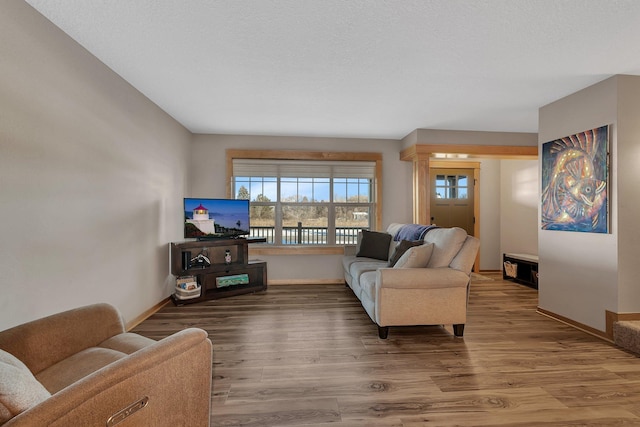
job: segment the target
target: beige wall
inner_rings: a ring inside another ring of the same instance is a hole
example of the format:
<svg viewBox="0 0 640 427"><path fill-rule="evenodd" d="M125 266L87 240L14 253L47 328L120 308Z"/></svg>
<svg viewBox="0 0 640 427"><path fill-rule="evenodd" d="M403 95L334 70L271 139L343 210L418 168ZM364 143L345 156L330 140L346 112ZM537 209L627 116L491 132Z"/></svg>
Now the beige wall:
<svg viewBox="0 0 640 427"><path fill-rule="evenodd" d="M640 216L640 104L640 77L634 76L617 76L617 143L616 168L612 171L616 175L617 191L617 202L618 234L618 278L617 313L640 313L640 289L638 277L638 254L640 254L640 228L637 221Z"/></svg>
<svg viewBox="0 0 640 427"><path fill-rule="evenodd" d="M402 150L414 144L433 145L485 145L508 146L535 146L537 142L537 134L533 133L505 132L469 131L462 131L431 129L416 129L404 138L402 142Z"/></svg>
<svg viewBox="0 0 640 427"><path fill-rule="evenodd" d="M480 161L480 243L480 261L479 266L480 270L498 270L500 267L500 207L501 194L499 190L501 186L500 165L501 161L497 159L474 159Z"/></svg>
<svg viewBox="0 0 640 427"><path fill-rule="evenodd" d="M539 181L538 168L538 160L500 160L500 166L501 184L499 218L500 235L499 266L502 262L501 253L520 253L538 255L538 207L540 200L538 192Z"/></svg>
<svg viewBox="0 0 640 427"><path fill-rule="evenodd" d="M0 1L0 270L2 274L2 296L0 300L0 329L72 307L102 301L117 305L128 322L169 295L171 288L168 278L168 242L181 237L181 200L187 189L186 172L189 160L190 133L21 0Z"/></svg>
<svg viewBox="0 0 640 427"><path fill-rule="evenodd" d="M628 292L630 281L637 288L635 275L637 260L630 258L640 250L636 220L640 207L637 196L638 173L636 152L640 135L636 125L628 122L636 120L640 111L637 97L640 86L640 78L622 78L615 76L541 108L539 114L539 134L540 152L543 143L608 124L612 125L610 144L610 177L609 188L611 233L602 234L544 230L539 231L539 304L541 308L602 331L606 331L605 310L617 312L624 306L624 311L640 311L638 291ZM622 303L619 296L627 293L630 298Z"/></svg>

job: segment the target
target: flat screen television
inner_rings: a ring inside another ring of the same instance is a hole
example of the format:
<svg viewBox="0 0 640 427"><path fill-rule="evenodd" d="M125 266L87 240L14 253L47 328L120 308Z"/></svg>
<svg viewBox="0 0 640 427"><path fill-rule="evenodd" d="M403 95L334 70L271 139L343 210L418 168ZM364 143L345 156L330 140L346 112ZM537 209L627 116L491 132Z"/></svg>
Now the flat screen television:
<svg viewBox="0 0 640 427"><path fill-rule="evenodd" d="M210 239L217 238L235 238L250 234L250 224L249 220L250 214L250 208L249 200L225 199L184 198L184 238Z"/></svg>

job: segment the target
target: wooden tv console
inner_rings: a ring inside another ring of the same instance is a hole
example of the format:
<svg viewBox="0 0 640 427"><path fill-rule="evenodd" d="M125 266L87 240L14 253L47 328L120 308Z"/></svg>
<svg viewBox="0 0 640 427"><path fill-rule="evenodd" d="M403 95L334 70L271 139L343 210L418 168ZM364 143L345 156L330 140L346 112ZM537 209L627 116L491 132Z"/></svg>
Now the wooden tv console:
<svg viewBox="0 0 640 427"><path fill-rule="evenodd" d="M174 242L170 244L171 273L177 277L194 276L200 286L200 297L181 300L174 292L171 297L174 303L178 305L201 302L206 300L222 298L237 295L267 290L267 267L266 262L257 260L251 262L248 258L248 243L265 243L265 239L254 239L238 238L236 239L221 239L181 242ZM210 265L205 267L191 266L184 265L185 258L190 259L197 257L200 253L204 255L210 260ZM239 275L249 279L247 284L220 285L226 278ZM225 256L228 250L231 257L231 263L225 263Z"/></svg>

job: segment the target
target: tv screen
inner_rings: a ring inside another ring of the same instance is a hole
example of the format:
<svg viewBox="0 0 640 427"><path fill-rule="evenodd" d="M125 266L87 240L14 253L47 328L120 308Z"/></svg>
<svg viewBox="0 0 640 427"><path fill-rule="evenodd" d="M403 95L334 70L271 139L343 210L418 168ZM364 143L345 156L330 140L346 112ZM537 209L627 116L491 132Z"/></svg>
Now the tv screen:
<svg viewBox="0 0 640 427"><path fill-rule="evenodd" d="M184 238L232 238L250 234L249 211L249 200L221 199L184 198Z"/></svg>

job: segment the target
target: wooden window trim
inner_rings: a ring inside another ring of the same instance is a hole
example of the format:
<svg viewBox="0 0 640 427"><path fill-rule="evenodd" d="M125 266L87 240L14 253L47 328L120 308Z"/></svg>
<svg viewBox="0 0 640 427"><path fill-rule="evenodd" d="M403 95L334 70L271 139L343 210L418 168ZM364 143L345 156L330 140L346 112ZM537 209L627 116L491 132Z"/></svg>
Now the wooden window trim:
<svg viewBox="0 0 640 427"><path fill-rule="evenodd" d="M371 152L329 152L286 150L259 150L237 149L226 149L226 192L228 198L233 198L232 186L233 159L291 160L344 161L366 161L375 162L375 179L374 186L376 215L374 225L376 230L382 230L382 154ZM317 254L340 254L344 253L343 247L306 247L302 249L286 248L280 246L259 247L249 251L258 254L266 255Z"/></svg>

